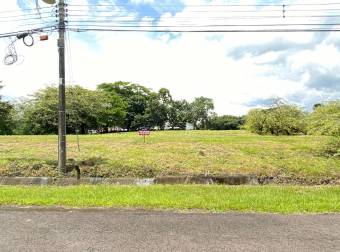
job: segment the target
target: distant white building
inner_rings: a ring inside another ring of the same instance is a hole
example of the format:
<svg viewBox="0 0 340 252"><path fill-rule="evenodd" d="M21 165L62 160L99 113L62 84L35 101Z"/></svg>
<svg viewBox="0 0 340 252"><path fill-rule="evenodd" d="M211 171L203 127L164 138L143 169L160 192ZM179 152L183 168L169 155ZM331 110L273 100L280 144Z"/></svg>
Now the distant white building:
<svg viewBox="0 0 340 252"><path fill-rule="evenodd" d="M178 127L172 128L168 122L165 124L165 125L164 129L166 130L170 130L174 129L175 130L179 130L180 128ZM186 130L194 130L194 128L193 124L189 123L186 123L185 131Z"/></svg>
<svg viewBox="0 0 340 252"><path fill-rule="evenodd" d="M186 130L194 130L194 125L191 123L186 123Z"/></svg>

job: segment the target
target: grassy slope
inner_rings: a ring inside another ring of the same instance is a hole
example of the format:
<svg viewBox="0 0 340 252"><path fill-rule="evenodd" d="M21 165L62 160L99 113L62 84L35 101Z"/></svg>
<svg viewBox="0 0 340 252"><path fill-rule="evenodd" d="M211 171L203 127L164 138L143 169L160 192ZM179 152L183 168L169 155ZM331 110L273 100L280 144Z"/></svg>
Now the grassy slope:
<svg viewBox="0 0 340 252"><path fill-rule="evenodd" d="M244 186L236 187L214 186L194 186L156 186L144 187L122 186L87 186L65 187L0 187L0 205L19 205L24 206L28 205L49 206L90 207L133 207L157 209L198 209L212 211L231 211L285 213L321 213L340 212L340 187L278 187L270 186L258 187Z"/></svg>
<svg viewBox="0 0 340 252"><path fill-rule="evenodd" d="M329 159L321 157L316 154L317 148L326 141L327 137L307 136L277 137L273 136L261 136L250 134L244 131L170 131L166 132L152 132L145 145L137 133L80 136L81 153L77 149L75 136L68 136L68 156L84 163L82 169L85 174L92 176L96 175L110 177L132 176L143 177L150 177L156 175L197 174L208 173L212 174L229 173L276 175L292 176L312 179L326 177L340 177L340 159ZM57 175L55 160L57 156L56 136L0 136L0 175L42 176Z"/></svg>

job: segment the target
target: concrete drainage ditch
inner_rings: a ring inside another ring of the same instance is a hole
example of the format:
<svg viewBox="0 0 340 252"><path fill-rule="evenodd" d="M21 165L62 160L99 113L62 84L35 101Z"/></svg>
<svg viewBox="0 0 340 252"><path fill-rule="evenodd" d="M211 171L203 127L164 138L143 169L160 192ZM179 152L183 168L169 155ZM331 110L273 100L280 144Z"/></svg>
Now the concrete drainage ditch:
<svg viewBox="0 0 340 252"><path fill-rule="evenodd" d="M82 178L78 180L74 178L62 178L40 177L0 177L0 185L52 185L59 186L82 185L133 185L146 186L156 184L172 185L179 184L214 184L237 185L258 185L259 181L257 177L252 175L234 175L230 176L170 176L151 178L142 179L130 178Z"/></svg>

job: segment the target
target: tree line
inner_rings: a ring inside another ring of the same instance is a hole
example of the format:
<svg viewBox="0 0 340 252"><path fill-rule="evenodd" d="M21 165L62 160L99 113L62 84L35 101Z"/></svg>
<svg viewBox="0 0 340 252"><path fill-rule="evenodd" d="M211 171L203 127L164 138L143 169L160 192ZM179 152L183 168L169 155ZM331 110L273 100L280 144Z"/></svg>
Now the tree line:
<svg viewBox="0 0 340 252"><path fill-rule="evenodd" d="M185 100L175 100L168 89L162 87L157 93L144 86L128 82L117 82L113 83L105 83L98 85L96 90L90 90L77 85L66 87L66 101L67 133L72 134L77 132L85 134L92 130L104 133L116 130L136 131L143 128L164 130L165 129L186 129L189 123L195 129L204 129L223 130L240 129L245 121L243 117L229 116L218 116L214 111L214 104L212 98L202 97L196 97L192 103ZM54 86L49 86L35 93L26 99L11 103L0 100L0 134L26 134L30 135L51 134L56 134L58 130L58 88Z"/></svg>
<svg viewBox="0 0 340 252"><path fill-rule="evenodd" d="M214 103L211 98L203 97L196 97L193 102L174 99L168 89L162 87L157 93L144 86L128 82L117 82L113 83L104 83L97 86L96 90L90 90L77 85L66 87L66 101L67 133L72 134L77 132L85 134L92 130L104 133L114 130L135 131L143 128L164 130L165 129L186 129L190 124L192 129L231 130L246 129L257 134L284 135L310 134L340 136L340 100L316 104L312 112L307 112L295 105L289 104L279 99L273 100L273 105L268 108L250 110L247 115L240 117L228 115L218 116L214 111ZM37 135L42 134L58 134L58 87L50 86L36 92L29 98L15 102L6 102L0 97L0 135L19 134Z"/></svg>

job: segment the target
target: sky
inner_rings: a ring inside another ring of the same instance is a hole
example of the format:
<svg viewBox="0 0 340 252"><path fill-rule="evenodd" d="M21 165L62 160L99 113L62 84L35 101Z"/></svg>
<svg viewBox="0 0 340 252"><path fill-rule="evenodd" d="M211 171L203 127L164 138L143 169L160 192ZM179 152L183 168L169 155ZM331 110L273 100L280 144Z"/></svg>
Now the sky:
<svg viewBox="0 0 340 252"><path fill-rule="evenodd" d="M196 97L204 96L214 99L216 113L221 114L243 115L253 108L269 106L274 98L280 98L309 110L316 103L340 99L340 32L256 33L190 33L170 32L156 33L134 32L75 32L69 31L67 35L66 85L77 84L94 90L97 85L104 82L127 81L144 85L156 91L163 87L168 88L175 99L186 99L191 101ZM159 27L176 24L176 20L186 20L189 16L196 25L204 25L208 22L217 22L218 17L226 13L224 7L229 4L248 4L261 5L274 4L337 3L337 1L261 1L183 0L68 0L70 17L77 11L84 15L75 17L78 21L97 18L110 8L115 11L118 25L123 20L131 20L136 24L141 25L147 22ZM40 41L36 34L33 47L25 47L21 41L14 42L19 61L9 66L2 64L10 39L0 37L0 81L4 87L1 91L1 95L9 100L27 96L46 86L58 83L58 64L57 33L50 33L48 41ZM56 17L45 18L49 6L39 0L40 11L43 18L38 20L9 21L8 16L32 14L35 18L38 12L26 11L35 7L35 0L0 1L0 34L37 27L48 26ZM315 20L294 20L289 18L274 20L250 20L233 18L229 22L240 24L255 23L286 23L293 22L310 23ZM321 6L297 6L289 11L286 16L304 13L303 9L321 8ZM270 7L249 6L241 9L229 7L233 10L260 11ZM195 9L191 5L205 5ZM278 15L281 15L280 8L276 8ZM332 7L340 9L340 4ZM325 19L318 22L329 22ZM11 20L19 19L13 16Z"/></svg>

